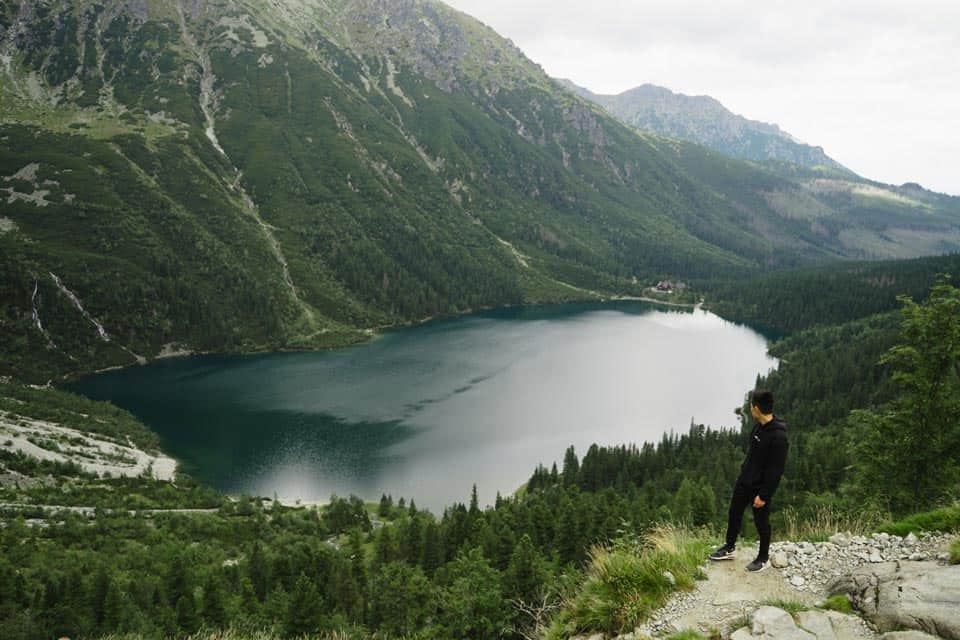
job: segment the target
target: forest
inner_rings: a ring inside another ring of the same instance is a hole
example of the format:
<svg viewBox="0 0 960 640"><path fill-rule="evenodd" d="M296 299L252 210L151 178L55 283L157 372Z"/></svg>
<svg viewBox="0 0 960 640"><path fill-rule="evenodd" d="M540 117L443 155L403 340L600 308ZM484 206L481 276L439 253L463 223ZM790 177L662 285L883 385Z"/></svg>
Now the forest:
<svg viewBox="0 0 960 640"><path fill-rule="evenodd" d="M741 430L714 430L697 424L655 442L567 451L562 460L536 468L522 490L483 508L474 496L436 515L416 507L415 499L383 496L378 504L334 496L324 508L288 507L260 498L227 499L182 477L175 486L147 479L100 479L69 468L47 469L60 485L1 491L0 501L43 504L64 493L98 506L95 514L7 509L0 535L0 636L6 638L93 637L121 631L157 638L227 627L286 636L337 631L348 637L469 638L524 637L540 622L531 617L531 603L539 603L577 629L572 607L598 545L618 545L667 523L714 537L725 518L726 500L742 459L748 425L745 419ZM847 516L877 528L885 521L949 504L960 475L960 290L940 278L918 302L902 295L897 309L835 325L800 330L770 345L782 366L756 383L781 398L776 409L791 425L791 452L784 480L775 499L775 532L827 511L840 522ZM933 447L918 447L916 434L934 429L929 413L943 426ZM938 471L917 495L915 478L933 462ZM79 400L89 412L110 412L109 405ZM69 393L50 403L70 411ZM143 511L173 507L199 509L203 512ZM27 461L4 459L6 467L21 468ZM120 426L130 419L121 411L114 416Z"/></svg>

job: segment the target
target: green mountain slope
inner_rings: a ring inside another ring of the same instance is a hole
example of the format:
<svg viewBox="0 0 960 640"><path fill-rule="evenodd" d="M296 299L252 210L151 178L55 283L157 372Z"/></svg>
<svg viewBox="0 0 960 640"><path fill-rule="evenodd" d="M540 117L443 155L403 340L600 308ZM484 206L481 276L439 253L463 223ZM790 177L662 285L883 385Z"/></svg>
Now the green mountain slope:
<svg viewBox="0 0 960 640"><path fill-rule="evenodd" d="M648 280L666 275L696 278L745 275L765 265L787 266L865 254L843 238L864 226L844 217L825 227L806 210L807 193L796 194L795 178L712 154L700 147L636 132L558 86L508 42L476 21L437 2L181 0L9 2L0 7L0 344L0 373L39 379L144 359L175 350L241 350L336 346L362 339L376 327L493 305L562 300L636 291ZM938 239L948 245L956 227L937 218ZM903 214L927 234L931 225L908 211Z"/></svg>

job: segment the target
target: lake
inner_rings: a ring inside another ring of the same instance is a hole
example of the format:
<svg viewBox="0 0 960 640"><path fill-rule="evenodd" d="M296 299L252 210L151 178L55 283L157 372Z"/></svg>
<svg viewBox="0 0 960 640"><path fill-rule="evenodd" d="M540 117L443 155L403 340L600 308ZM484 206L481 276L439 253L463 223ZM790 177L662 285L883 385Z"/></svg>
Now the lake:
<svg viewBox="0 0 960 640"><path fill-rule="evenodd" d="M610 445L656 441L667 431L686 431L692 421L715 426L736 426L735 410L758 375L776 366L763 335L702 310L675 311L631 301L503 309L388 331L369 343L329 352L179 358L92 376L72 385L71 389L96 399L109 400L133 413L159 434L164 450L178 459L183 469L208 484L230 494L250 493L289 500L324 501L333 493L377 500L382 493L403 496L437 512L454 501L466 501L475 482L482 502L491 503L497 491L508 495L529 478L537 464L559 462L571 443L581 455L591 443Z"/></svg>

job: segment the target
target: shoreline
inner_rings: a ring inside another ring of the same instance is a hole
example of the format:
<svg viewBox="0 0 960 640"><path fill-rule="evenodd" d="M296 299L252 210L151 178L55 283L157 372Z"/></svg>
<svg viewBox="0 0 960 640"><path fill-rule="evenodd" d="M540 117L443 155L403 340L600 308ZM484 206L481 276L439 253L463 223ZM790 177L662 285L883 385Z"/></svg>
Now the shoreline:
<svg viewBox="0 0 960 640"><path fill-rule="evenodd" d="M47 381L46 385L59 388L65 385L88 377L138 366L147 366L163 360L172 360L194 356L207 355L249 356L276 353L319 353L341 349L369 343L383 336L386 331L420 326L434 320L455 319L482 312L506 309L561 306L570 304L624 302L640 302L670 307L695 310L704 309L705 300L694 303L672 302L644 296L622 295L606 295L568 285L586 293L595 294L594 297L558 302L526 303L483 306L475 308L469 308L454 314L436 314L413 320L354 329L360 340L336 346L308 348L275 347L255 348L247 350L192 350L185 343L173 342L165 344L157 355L148 357L141 361L135 361L125 364L119 364L88 371L82 371L65 374L56 382L52 379Z"/></svg>

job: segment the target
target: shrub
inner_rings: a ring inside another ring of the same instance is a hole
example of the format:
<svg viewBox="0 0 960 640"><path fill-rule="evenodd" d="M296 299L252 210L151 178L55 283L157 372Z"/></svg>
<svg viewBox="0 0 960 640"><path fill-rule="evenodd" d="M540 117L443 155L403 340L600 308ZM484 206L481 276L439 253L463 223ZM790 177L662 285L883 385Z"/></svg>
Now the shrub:
<svg viewBox="0 0 960 640"><path fill-rule="evenodd" d="M702 576L701 566L710 548L710 541L706 535L662 524L639 540L621 538L610 546L596 547L592 550L585 577L578 590L565 604L564 608L553 622L547 634L547 638L557 638L587 631L598 631L613 634L633 628L642 622L655 610L663 605L671 594L678 589L692 589L695 580ZM666 576L667 572L673 575L673 582Z"/></svg>

